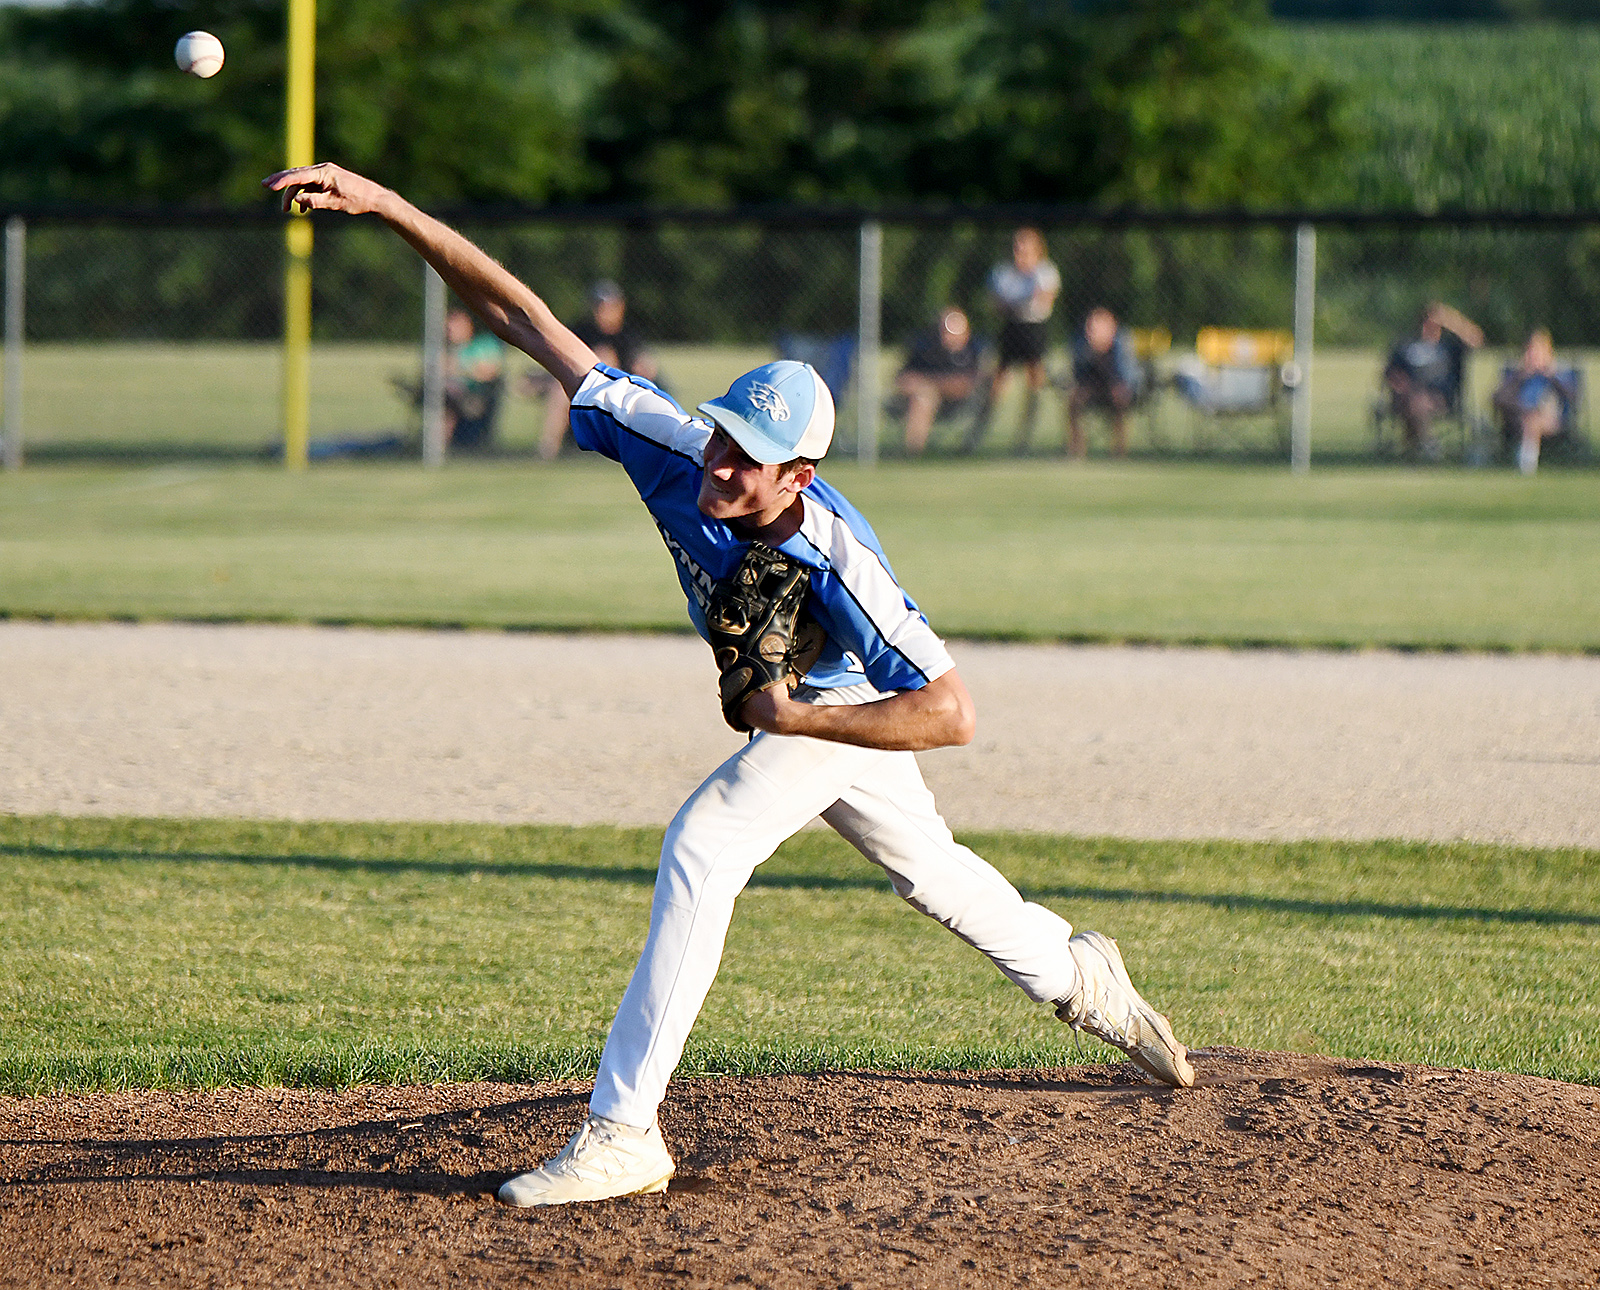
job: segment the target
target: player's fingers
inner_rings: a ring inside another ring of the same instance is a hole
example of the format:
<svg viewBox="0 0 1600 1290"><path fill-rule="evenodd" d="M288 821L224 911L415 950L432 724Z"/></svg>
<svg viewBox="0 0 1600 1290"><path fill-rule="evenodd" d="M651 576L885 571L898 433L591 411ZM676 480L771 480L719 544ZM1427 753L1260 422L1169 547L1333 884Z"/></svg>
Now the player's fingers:
<svg viewBox="0 0 1600 1290"><path fill-rule="evenodd" d="M272 174L261 181L263 185L271 190L280 190L286 186L298 182L303 183L313 172L323 168L319 166L289 168Z"/></svg>
<svg viewBox="0 0 1600 1290"><path fill-rule="evenodd" d="M281 208L284 213L303 212L315 208L335 208L333 200L334 196L313 185L294 185L284 191Z"/></svg>
<svg viewBox="0 0 1600 1290"><path fill-rule="evenodd" d="M284 190L282 202L282 210L288 214L297 208L302 211L309 208L312 198L316 195L317 191L313 186L304 184L295 184Z"/></svg>
<svg viewBox="0 0 1600 1290"><path fill-rule="evenodd" d="M346 205L344 199L338 194L312 188L308 188L298 194L295 199L301 214L313 209L340 210Z"/></svg>

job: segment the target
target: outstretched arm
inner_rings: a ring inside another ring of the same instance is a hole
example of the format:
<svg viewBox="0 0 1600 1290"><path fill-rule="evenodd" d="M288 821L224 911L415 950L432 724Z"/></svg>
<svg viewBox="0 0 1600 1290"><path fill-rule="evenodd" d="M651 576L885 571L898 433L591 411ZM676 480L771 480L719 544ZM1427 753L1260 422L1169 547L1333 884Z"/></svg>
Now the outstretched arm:
<svg viewBox="0 0 1600 1290"><path fill-rule="evenodd" d="M556 318L541 298L491 257L460 234L414 207L393 191L330 162L275 173L263 181L264 186L283 195L283 208L320 209L353 214L376 214L421 254L459 298L502 339L518 348L551 373L571 398L597 360L592 350Z"/></svg>
<svg viewBox="0 0 1600 1290"><path fill-rule="evenodd" d="M741 716L754 728L777 734L806 736L878 749L919 751L969 744L975 734L976 714L972 699L957 672L951 669L924 687L865 704L831 706L796 703L783 685L757 693L745 702Z"/></svg>
<svg viewBox="0 0 1600 1290"><path fill-rule="evenodd" d="M1470 348L1479 348L1483 345L1485 337L1481 328L1459 310L1441 302L1435 302L1429 306L1429 313L1441 326L1455 334Z"/></svg>

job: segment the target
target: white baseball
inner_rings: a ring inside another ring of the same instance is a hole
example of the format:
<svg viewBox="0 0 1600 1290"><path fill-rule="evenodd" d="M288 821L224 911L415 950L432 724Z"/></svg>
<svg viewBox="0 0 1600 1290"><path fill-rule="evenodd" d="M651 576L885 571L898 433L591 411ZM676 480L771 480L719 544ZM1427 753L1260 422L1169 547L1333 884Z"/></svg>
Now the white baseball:
<svg viewBox="0 0 1600 1290"><path fill-rule="evenodd" d="M216 74L223 65L225 56L222 44L218 38L208 32L195 31L186 34L178 40L175 50L175 60L180 70L201 78L208 78Z"/></svg>

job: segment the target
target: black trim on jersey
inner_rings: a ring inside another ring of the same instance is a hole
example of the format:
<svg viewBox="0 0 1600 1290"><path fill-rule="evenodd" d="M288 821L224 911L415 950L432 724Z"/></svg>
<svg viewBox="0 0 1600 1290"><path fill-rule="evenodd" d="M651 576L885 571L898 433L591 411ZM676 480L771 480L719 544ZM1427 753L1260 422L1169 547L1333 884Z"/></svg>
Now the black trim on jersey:
<svg viewBox="0 0 1600 1290"><path fill-rule="evenodd" d="M863 617L875 627L879 629L879 635L886 648L897 654L909 668L922 678L924 687L932 682L924 670L890 639L846 582L839 574L829 558L802 532L798 534L818 555L823 560L827 571L834 574L842 590L857 606ZM818 505L842 523L847 523L839 513L817 500ZM880 566L889 577L896 587L901 589L904 597L904 590L880 560ZM931 624L926 624L926 617L923 622L931 628Z"/></svg>
<svg viewBox="0 0 1600 1290"><path fill-rule="evenodd" d="M607 409L593 405L584 405L573 403L572 410L590 411L606 416L620 429L643 442L651 445L669 455L678 457L703 470L704 462L697 462L690 456L643 434L623 422Z"/></svg>
<svg viewBox="0 0 1600 1290"><path fill-rule="evenodd" d="M663 397L691 421L698 418L691 415L674 399L662 389L647 379L619 368L614 368L597 361L595 365L588 370L592 373L598 371L609 380L622 379Z"/></svg>

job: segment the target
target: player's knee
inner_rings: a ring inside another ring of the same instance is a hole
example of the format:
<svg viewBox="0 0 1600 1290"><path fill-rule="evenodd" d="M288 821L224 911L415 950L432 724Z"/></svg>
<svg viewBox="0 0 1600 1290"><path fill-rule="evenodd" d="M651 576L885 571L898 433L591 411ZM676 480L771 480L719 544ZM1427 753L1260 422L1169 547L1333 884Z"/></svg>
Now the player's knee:
<svg viewBox="0 0 1600 1290"><path fill-rule="evenodd" d="M693 866L699 850L694 841L694 832L690 821L685 818L687 806L676 815L665 831L659 859L660 867L663 871L669 869L681 870Z"/></svg>
<svg viewBox="0 0 1600 1290"><path fill-rule="evenodd" d="M745 860L740 848L727 846L727 831L725 827L705 827L709 822L702 816L698 820L692 800L677 814L666 830L660 854L659 874L676 875L687 887L698 888L715 870L739 867Z"/></svg>
<svg viewBox="0 0 1600 1290"><path fill-rule="evenodd" d="M692 830L680 827L676 819L666 832L661 850L655 884L655 904L693 908L705 892L713 868L712 859L706 848L697 845Z"/></svg>

